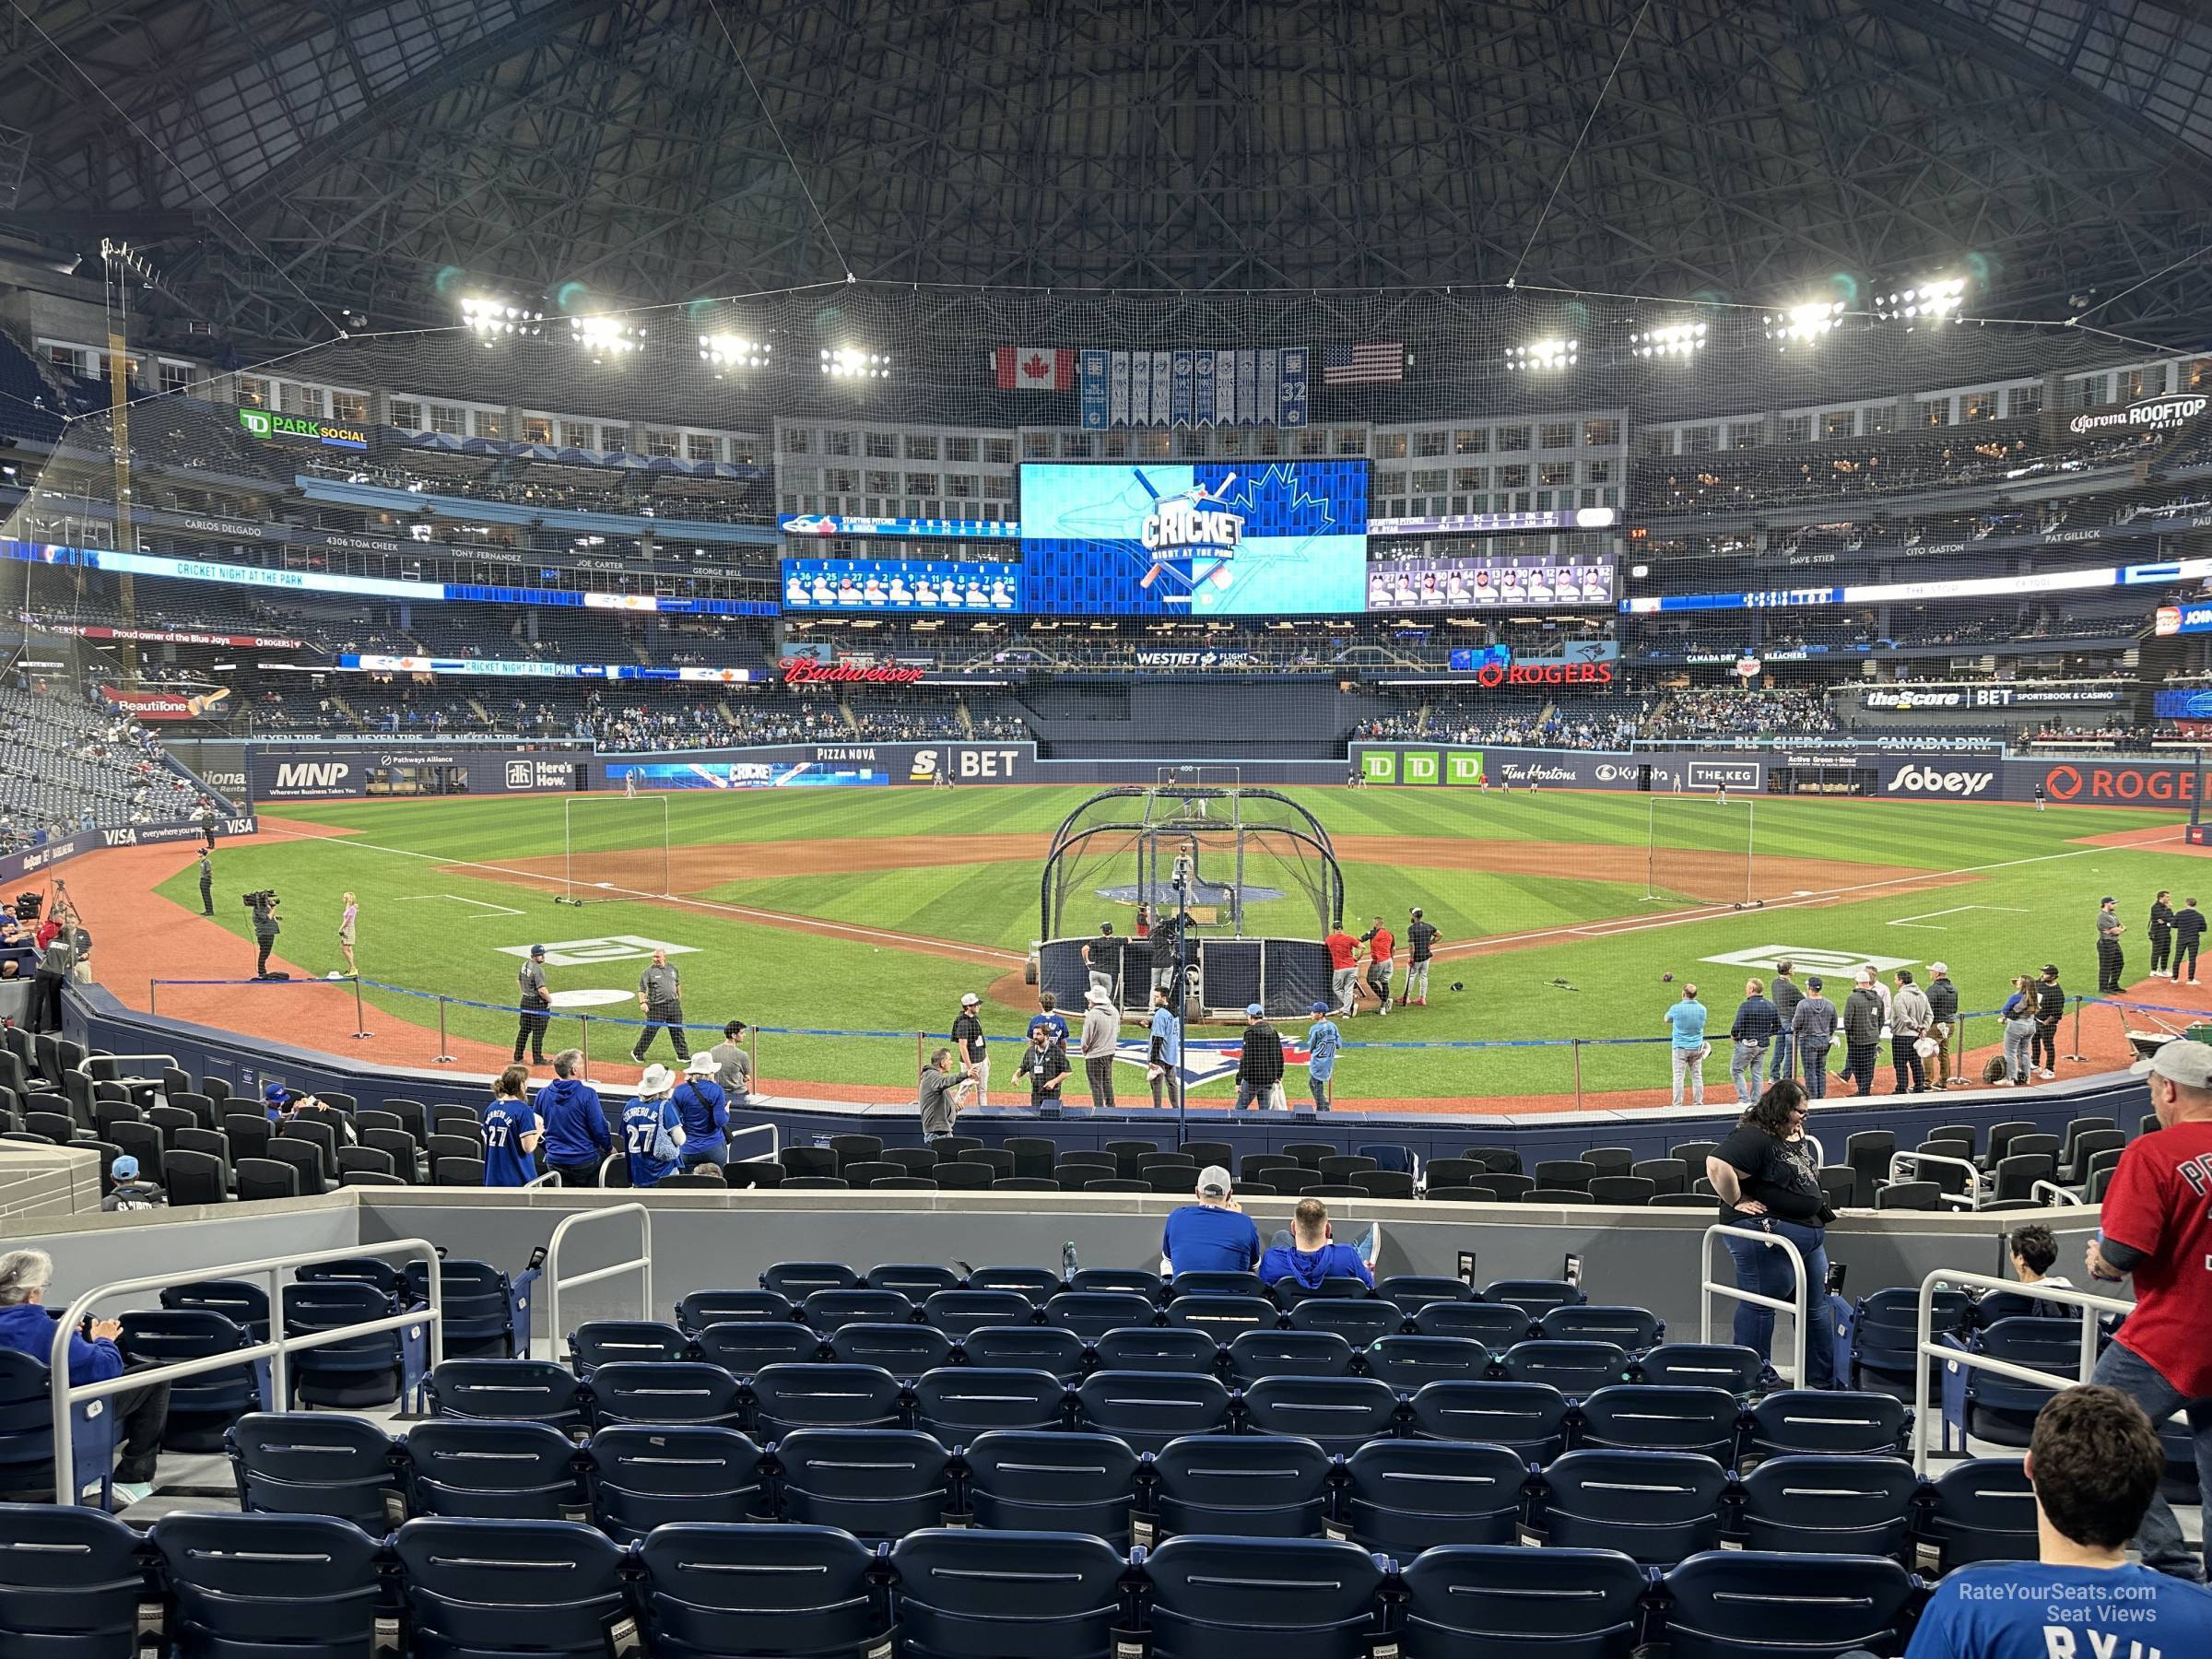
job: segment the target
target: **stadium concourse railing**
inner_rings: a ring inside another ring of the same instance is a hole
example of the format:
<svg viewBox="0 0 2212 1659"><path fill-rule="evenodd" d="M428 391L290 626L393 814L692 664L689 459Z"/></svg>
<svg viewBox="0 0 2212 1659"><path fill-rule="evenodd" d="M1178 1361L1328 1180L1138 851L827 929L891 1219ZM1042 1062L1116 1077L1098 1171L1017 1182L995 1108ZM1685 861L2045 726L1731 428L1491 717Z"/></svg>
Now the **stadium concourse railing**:
<svg viewBox="0 0 2212 1659"><path fill-rule="evenodd" d="M49 1365L55 1502L75 1503L79 1496L63 1472L75 1468L72 1410L79 1402L101 1400L146 1387L267 1360L269 1368L269 1409L287 1410L289 1399L288 1356L386 1332L422 1332L427 1341L427 1365L433 1368L443 1359L442 1274L438 1247L425 1238L287 1254L214 1267L182 1268L100 1285L76 1297L55 1324ZM214 1355L130 1369L109 1380L79 1383L69 1377L69 1346L90 1309L115 1297L216 1279L265 1279L271 1316L269 1339ZM426 1305L381 1317L296 1335L285 1332L282 1296L287 1273L328 1263L401 1254L426 1263Z"/></svg>
<svg viewBox="0 0 2212 1659"><path fill-rule="evenodd" d="M355 975L289 980L152 978L148 980L147 1012L159 1016L160 991L168 988L222 988L281 994L339 993L349 1000L356 1039L368 1039L366 993L431 1005L435 1011L439 1064L456 1064L450 1041L449 1011L461 1008L515 1020L525 1011L513 1005L428 992ZM1349 1039L1341 1043L1342 1053L1379 1052L1498 1053L1508 1051L1554 1051L1565 1060L1563 1088L1554 1090L1524 1088L1506 1092L1522 1094L1571 1094L1576 1110L1583 1109L1586 1088L1665 1088L1662 1067L1654 1067L1651 1082L1585 1084L1584 1054L1602 1050L1666 1048L1672 1039L1660 1037L1559 1037L1478 1039ZM868 1029L747 1025L747 1045L755 1078L762 1077L761 1038L840 1043L897 1043L901 1068L910 1044L916 1074L933 1048L950 1041L944 1032ZM580 1048L588 1080L594 1032L622 1033L623 1055L650 1021L633 1018L532 1009L550 1020L549 1036L573 1020L577 1041L547 1045ZM2099 1006L2199 1022L2205 1012L2099 995L2069 994L2073 1018L2070 1060L2081 1061L2080 1022L2083 1009ZM1724 1103L1729 1088L1725 1031L1711 1041L1706 1086ZM2003 1021L1999 1009L1961 1012L1952 1054L1960 1056L1973 1049L1972 1021ZM1237 1038L1190 1035L1184 1047L1198 1055L1238 1047ZM686 1036L721 1041L720 1022L685 1022ZM1219 1074L1194 1071L1186 1064L1182 1073L1186 1088L1223 1080ZM1026 1045L1026 1036L1011 1033L985 1040L1013 1054ZM1010 1066L1000 1092L1014 1092ZM1294 1098L1293 1111L1312 1111ZM865 1081L856 1077L824 1081Z"/></svg>
<svg viewBox="0 0 2212 1659"><path fill-rule="evenodd" d="M560 1312L561 1292L635 1273L639 1278L639 1319L653 1320L653 1223L651 1211L643 1204L633 1202L571 1214L557 1226L547 1247L544 1277L547 1326L557 1347L564 1334ZM634 1217L640 1229L638 1255L564 1278L560 1271L563 1246L576 1229L626 1217Z"/></svg>
<svg viewBox="0 0 2212 1659"><path fill-rule="evenodd" d="M1795 1244L1786 1237L1754 1229L1717 1224L1707 1229L1701 1249L1701 1287L1700 1301L1700 1344L1713 1344L1713 1303L1716 1297L1788 1315L1791 1321L1789 1368L1783 1374L1797 1387L1806 1387L1808 1294L1804 1256ZM1780 1249L1791 1265L1794 1291L1788 1300L1771 1297L1717 1280L1713 1274L1712 1245L1735 1238L1747 1240L1764 1248Z"/></svg>

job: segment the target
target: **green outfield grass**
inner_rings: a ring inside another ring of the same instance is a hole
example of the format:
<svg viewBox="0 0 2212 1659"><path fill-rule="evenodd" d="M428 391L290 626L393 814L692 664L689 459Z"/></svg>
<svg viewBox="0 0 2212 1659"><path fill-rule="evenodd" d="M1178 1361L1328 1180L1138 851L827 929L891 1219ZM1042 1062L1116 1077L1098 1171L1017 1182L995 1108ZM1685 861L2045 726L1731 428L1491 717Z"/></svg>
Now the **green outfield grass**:
<svg viewBox="0 0 2212 1659"><path fill-rule="evenodd" d="M491 873L455 866L560 854L564 802L547 798L300 806L288 815L348 831L337 840L218 850L218 924L243 935L249 918L233 895L269 885L285 895L282 955L320 973L339 965L334 929L342 890L359 895L361 971L396 986L500 1004L512 998L516 959L500 947L629 935L682 945L688 1018L714 1024L735 1014L764 1027L943 1032L964 989L987 990L1037 935L1037 861L964 857L966 837L1049 833L1089 791L1039 788L724 793L667 797L672 846L780 842L769 871L707 888L687 906L612 900L572 909ZM1759 797L1754 812L1756 852L1830 865L1822 888L1861 888L1866 865L1965 874L1942 887L1866 887L1822 908L1747 911L1672 924L1679 902L1646 900L1643 856L1655 809L1643 796L1382 789L1289 791L1336 836L1595 845L1626 849L1592 872L1565 858L1527 874L1437 867L1433 852L1392 861L1371 847L1345 861L1348 916L1385 913L1401 933L1405 909L1418 902L1450 940L1540 935L1523 948L1439 961L1428 1007L1353 1022L1355 1042L1653 1036L1684 980L1699 982L1723 1031L1750 967L1702 959L1769 947L1912 963L1946 959L1969 1009L1994 1008L2009 974L2055 959L2075 989L2094 989L2092 914L2102 892L2119 893L2130 930L2131 978L2147 965L2140 919L2159 885L2184 895L2206 865L2175 852L2091 847L2078 838L2177 824L2172 813ZM1337 1077L1345 1099L1564 1091L1572 1085L1565 1050L1454 1051L1391 1047L1347 1053ZM760 1041L766 1074L817 1081L912 1082L912 1041L770 1035ZM931 837L943 855L912 868L810 873L807 844L846 837ZM1661 800L1657 808L1662 846L1741 854L1742 804ZM741 907L1007 951L994 967L878 941L770 926L725 908ZM1581 1054L1586 1088L1647 1086L1665 1080L1663 1052L1597 1047ZM629 992L641 962L634 958L551 970L554 990ZM512 1015L453 1008L453 1032L501 1043L512 1036ZM987 1030L1018 1038L1030 1008L1025 994L987 1007ZM630 833L621 813L595 811L590 837L614 853ZM1631 915L1653 924L1605 937L1574 933L1579 924ZM429 1022L428 1005L371 993L393 1015ZM1305 901L1286 898L1253 918L1287 925ZM162 890L196 910L189 865ZM593 1051L611 1055L624 1038L602 1030ZM1725 1065L1716 1054L1707 1078L1725 1091ZM1969 1039L1994 1042L1994 1021ZM1667 888L1665 853L1653 865Z"/></svg>

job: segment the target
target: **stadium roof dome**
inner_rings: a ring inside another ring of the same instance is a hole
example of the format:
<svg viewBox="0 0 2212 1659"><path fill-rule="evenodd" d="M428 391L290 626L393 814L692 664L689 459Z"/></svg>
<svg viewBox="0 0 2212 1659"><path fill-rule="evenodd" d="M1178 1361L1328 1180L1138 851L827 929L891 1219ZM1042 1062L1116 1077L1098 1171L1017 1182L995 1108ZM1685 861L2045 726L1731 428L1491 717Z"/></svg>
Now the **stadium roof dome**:
<svg viewBox="0 0 2212 1659"><path fill-rule="evenodd" d="M464 278L612 303L662 301L844 278L971 286L1244 289L1390 288L1504 282L1766 303L1840 271L1874 283L1971 264L1998 314L2057 320L2095 305L2100 324L2165 342L2195 338L2212 310L2202 250L2212 200L2212 28L2155 0L982 0L959 5L623 0L23 0L0 11L0 239L57 256L130 240L186 310L245 336L327 338L331 318L359 312L379 326L453 320L446 290Z"/></svg>

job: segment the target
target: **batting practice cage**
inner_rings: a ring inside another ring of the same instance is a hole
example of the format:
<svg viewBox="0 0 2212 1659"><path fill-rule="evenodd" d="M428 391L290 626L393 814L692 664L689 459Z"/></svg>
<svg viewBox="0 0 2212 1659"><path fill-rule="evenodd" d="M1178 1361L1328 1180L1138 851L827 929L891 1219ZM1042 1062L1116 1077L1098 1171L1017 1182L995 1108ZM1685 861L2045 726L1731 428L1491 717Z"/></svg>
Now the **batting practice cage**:
<svg viewBox="0 0 2212 1659"><path fill-rule="evenodd" d="M1031 959L1032 976L1065 1007L1079 1008L1092 982L1103 984L1125 1011L1148 1006L1153 987L1182 976L1186 1016L1239 1018L1255 1001L1272 1016L1300 1015L1328 993L1329 971L1321 938L1342 920L1344 880L1327 832L1311 812L1277 791L1206 781L1179 768L1163 770L1160 783L1100 789L1067 817L1054 834L1041 872L1041 927ZM1207 768L1209 778L1234 777L1234 769ZM1138 938L1140 920L1148 923L1149 936Z"/></svg>
<svg viewBox="0 0 2212 1659"><path fill-rule="evenodd" d="M1826 882L1803 880L1788 867L1789 861L1760 858L1757 853L1758 799L1752 794L1693 788L1678 793L1653 792L1647 799L1646 903L1729 904L1742 910Z"/></svg>

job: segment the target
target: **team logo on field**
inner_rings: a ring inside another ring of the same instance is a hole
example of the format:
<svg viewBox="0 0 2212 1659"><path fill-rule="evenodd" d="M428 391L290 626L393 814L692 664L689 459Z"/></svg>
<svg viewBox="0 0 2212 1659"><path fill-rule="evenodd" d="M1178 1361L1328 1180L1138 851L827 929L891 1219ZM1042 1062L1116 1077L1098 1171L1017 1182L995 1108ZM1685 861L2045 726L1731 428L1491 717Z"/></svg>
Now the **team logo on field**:
<svg viewBox="0 0 2212 1659"><path fill-rule="evenodd" d="M648 958L657 949L672 956L695 953L697 948L640 935L609 935L546 943L546 965L549 967L584 966ZM531 947L526 944L496 947L500 953L518 958L528 958Z"/></svg>
<svg viewBox="0 0 2212 1659"><path fill-rule="evenodd" d="M1801 981L1806 974L1850 975L1865 967L1883 974L1912 964L1917 959L1852 953L1829 948L1767 945L1699 959L1712 964L1770 971L1784 959L1793 963Z"/></svg>

